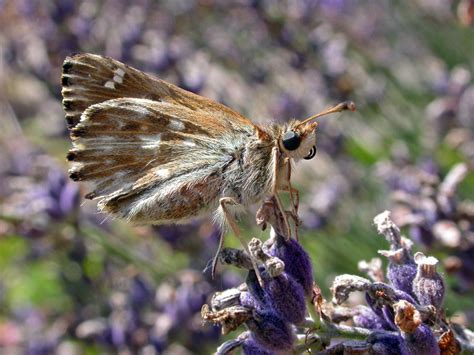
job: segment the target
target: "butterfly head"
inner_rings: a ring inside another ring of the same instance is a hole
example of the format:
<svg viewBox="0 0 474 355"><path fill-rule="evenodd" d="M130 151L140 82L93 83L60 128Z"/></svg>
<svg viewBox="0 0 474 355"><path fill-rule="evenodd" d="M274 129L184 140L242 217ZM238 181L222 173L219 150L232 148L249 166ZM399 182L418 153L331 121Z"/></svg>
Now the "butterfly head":
<svg viewBox="0 0 474 355"><path fill-rule="evenodd" d="M300 122L299 121L295 121L288 126L281 136L279 140L280 149L289 157L295 160L306 159L312 159L316 153L316 131L317 123L315 122L309 123L302 126L298 126Z"/></svg>
<svg viewBox="0 0 474 355"><path fill-rule="evenodd" d="M318 124L312 120L331 113L340 112L346 110L355 111L355 104L352 102L343 102L334 106L333 106L318 114L312 116L302 121L295 121L289 124L287 128L283 132L279 140L280 149L289 157L295 160L306 159L312 159L316 153L316 128Z"/></svg>

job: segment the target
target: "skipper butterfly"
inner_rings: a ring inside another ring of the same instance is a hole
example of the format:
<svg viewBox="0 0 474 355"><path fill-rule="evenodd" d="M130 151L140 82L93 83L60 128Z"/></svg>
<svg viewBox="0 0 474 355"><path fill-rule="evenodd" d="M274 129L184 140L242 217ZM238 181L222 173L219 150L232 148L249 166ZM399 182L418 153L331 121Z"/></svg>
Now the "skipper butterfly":
<svg viewBox="0 0 474 355"><path fill-rule="evenodd" d="M316 118L329 113L356 109L352 102L341 103L303 121L294 120L284 124L258 125L226 106L184 90L110 58L92 54L79 54L64 59L62 79L63 104L73 146L66 157L73 164L68 174L73 180L91 182L93 190L84 197L97 200L99 210L135 223L179 223L212 211L222 227L228 223L247 251L233 216L242 207L262 201L265 196L275 196L282 211L278 191L289 191L292 198L293 212L297 214L297 191L291 187L290 179L292 162L313 158L316 152Z"/></svg>

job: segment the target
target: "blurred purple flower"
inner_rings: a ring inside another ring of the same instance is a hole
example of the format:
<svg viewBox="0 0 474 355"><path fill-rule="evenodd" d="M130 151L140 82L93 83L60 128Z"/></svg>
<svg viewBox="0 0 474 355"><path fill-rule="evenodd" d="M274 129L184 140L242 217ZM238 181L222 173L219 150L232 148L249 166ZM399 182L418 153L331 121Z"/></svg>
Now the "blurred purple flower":
<svg viewBox="0 0 474 355"><path fill-rule="evenodd" d="M63 219L75 211L76 211L79 206L80 197L78 185L69 180L60 170L51 170L48 175L48 179L43 191L43 196L47 201L46 210L51 217L55 219Z"/></svg>

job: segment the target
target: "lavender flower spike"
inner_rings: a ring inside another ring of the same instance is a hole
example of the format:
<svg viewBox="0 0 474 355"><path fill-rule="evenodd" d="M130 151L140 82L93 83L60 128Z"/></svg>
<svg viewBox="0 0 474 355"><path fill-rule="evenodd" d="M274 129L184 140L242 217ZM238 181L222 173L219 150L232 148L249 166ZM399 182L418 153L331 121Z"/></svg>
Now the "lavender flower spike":
<svg viewBox="0 0 474 355"><path fill-rule="evenodd" d="M444 294L444 282L436 270L437 259L418 253L412 256L410 241L400 235L400 229L390 220L390 213L386 211L375 218L378 229L390 242L390 250L381 253L389 258L391 264L385 276L380 259L359 263L359 267L368 273L370 279L348 274L335 276L331 290L333 296L331 305L321 297L317 284L311 286L312 298L305 303L304 285L309 289L312 278L310 259L299 244L291 238L285 238L276 228L272 229L270 239L263 243L254 238L248 247L253 256L261 262L260 270L264 283L260 284L253 269L249 269L245 283L236 288L220 292L212 300L212 313L208 307L203 307L203 319L221 325L224 335L244 324L248 329L236 339L225 343L218 349L220 355L229 355L241 348L243 355L271 355L312 353L325 354L359 353L404 355L425 354L429 355L467 353L472 353L474 349L472 341L460 336L462 327L452 325L441 316ZM274 225L283 225L274 210L275 205L268 200L258 221ZM238 267L249 266L240 253L223 251L226 257L220 260ZM354 304L358 297L348 297L355 292L365 292L366 305ZM339 323L350 320L353 324L349 325ZM262 218L274 216L277 220ZM383 282L387 277L390 283Z"/></svg>

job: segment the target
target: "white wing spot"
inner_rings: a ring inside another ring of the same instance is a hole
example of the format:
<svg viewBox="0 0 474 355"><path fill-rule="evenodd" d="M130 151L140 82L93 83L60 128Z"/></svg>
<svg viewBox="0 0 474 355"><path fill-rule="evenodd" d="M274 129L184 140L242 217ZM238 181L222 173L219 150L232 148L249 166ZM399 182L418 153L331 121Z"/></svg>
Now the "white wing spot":
<svg viewBox="0 0 474 355"><path fill-rule="evenodd" d="M114 71L113 81L109 81L107 82L105 86L108 87L107 84L107 83L111 82L110 83L114 84L114 82L120 84L122 84L125 73L124 69L118 68ZM116 86L112 87L115 88L115 87Z"/></svg>
<svg viewBox="0 0 474 355"><path fill-rule="evenodd" d="M196 143L192 141L188 140L184 140L182 144L186 146L192 147L196 146Z"/></svg>
<svg viewBox="0 0 474 355"><path fill-rule="evenodd" d="M183 122L178 120L170 120L169 125L168 123L168 128L172 130L179 131L180 131L184 130L185 126Z"/></svg>
<svg viewBox="0 0 474 355"><path fill-rule="evenodd" d="M171 174L170 170L168 169L167 169L160 168L155 170L155 174L159 177L164 179L165 178L169 177Z"/></svg>
<svg viewBox="0 0 474 355"><path fill-rule="evenodd" d="M142 144L142 148L145 149L155 149L159 147L161 140L161 134L156 134L158 135L150 136L139 136L139 137L142 141L145 144Z"/></svg>
<svg viewBox="0 0 474 355"><path fill-rule="evenodd" d="M114 74L113 81L118 83L121 84L122 84L123 80L123 77L116 74L115 76Z"/></svg>
<svg viewBox="0 0 474 355"><path fill-rule="evenodd" d="M104 87L110 88L111 89L115 89L115 83L112 81L107 81L104 85Z"/></svg>
<svg viewBox="0 0 474 355"><path fill-rule="evenodd" d="M149 112L146 107L144 107L132 105L133 106L125 106L124 109L132 111L134 116L137 118L145 118L148 114Z"/></svg>
<svg viewBox="0 0 474 355"><path fill-rule="evenodd" d="M123 78L125 73L125 71L123 69L119 68L118 68L113 72L117 75Z"/></svg>

